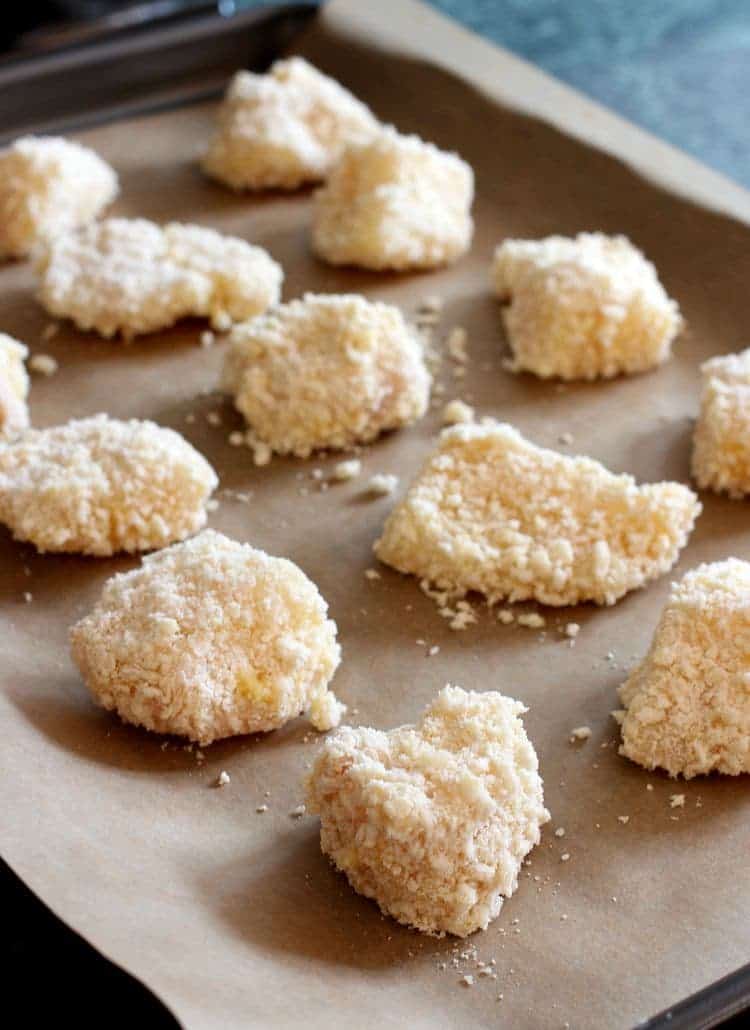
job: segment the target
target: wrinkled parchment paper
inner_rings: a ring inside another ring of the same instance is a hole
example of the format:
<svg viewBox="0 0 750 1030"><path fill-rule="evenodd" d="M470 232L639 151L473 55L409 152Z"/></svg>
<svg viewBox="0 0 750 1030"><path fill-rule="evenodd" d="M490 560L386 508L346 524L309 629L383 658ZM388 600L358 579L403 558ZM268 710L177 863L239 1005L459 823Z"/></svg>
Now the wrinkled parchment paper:
<svg viewBox="0 0 750 1030"><path fill-rule="evenodd" d="M312 467L331 468L336 458L253 467L249 452L226 443L240 421L223 399L211 395L224 347L200 348L197 322L123 346L64 328L50 342L41 340L47 318L35 302L27 264L0 268L0 327L60 361L60 373L32 384L32 417L41 426L100 411L152 419L182 431L215 465L222 483L211 526L295 561L318 583L338 624L345 658L334 684L355 720L385 728L413 719L444 682L507 692L529 705L526 725L538 751L553 820L499 920L469 942L483 960L496 959L497 976L463 988L459 975L477 972L471 959L451 965L454 941L425 938L382 918L374 905L355 895L319 854L316 820L290 818L319 737L301 719L268 736L228 741L206 749L204 762L178 745L119 724L92 704L67 656L67 627L90 607L106 577L137 562L39 556L0 531L0 679L2 686L2 850L7 861L61 918L154 990L188 1027L562 1027L626 1027L740 965L750 952L750 795L747 777L674 783L633 766L615 754L615 688L647 646L669 586L669 576L609 609L548 610L546 632L502 626L487 614L465 632L451 632L414 581L383 568L381 581L366 580L372 545L393 499L363 500L364 479L378 471L399 473L400 493L432 445L439 413L365 450L363 478L319 492L310 477ZM201 178L194 159L213 122L211 105L103 127L84 135L122 174L120 214L197 221L260 243L285 265L287 299L307 290L350 290L397 303L412 315L424 295L440 294L446 305L437 340L456 324L468 328L470 361L462 382L446 357L440 375L447 392L514 424L537 443L588 454L643 480L686 479L701 360L750 343L750 232L738 218L750 208L746 193L414 3L359 4L334 1L299 49L366 99L382 118L463 154L477 172L476 237L469 257L435 274L396 276L328 269L308 255L309 193L240 198ZM604 384L561 387L501 370L505 346L497 308L486 286L492 247L506 234L528 237L585 230L624 231L655 261L668 291L680 301L688 324L671 363L654 373ZM746 504L705 495L705 510L674 575L704 560L750 556L750 513ZM739 217L712 213L653 183L657 179ZM570 745L569 730L587 723L594 733L586 744ZM560 629L571 619L582 626L572 649ZM631 167L580 141L588 138L627 159ZM222 769L232 778L221 791L210 787ZM673 793L685 793L685 808L670 808ZM205 419L220 411L221 427Z"/></svg>

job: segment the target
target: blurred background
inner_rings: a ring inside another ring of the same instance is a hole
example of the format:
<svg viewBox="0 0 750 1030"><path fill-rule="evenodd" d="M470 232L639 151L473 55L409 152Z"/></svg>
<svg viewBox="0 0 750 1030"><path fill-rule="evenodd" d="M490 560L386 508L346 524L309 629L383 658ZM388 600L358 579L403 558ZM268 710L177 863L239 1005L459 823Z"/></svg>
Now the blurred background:
<svg viewBox="0 0 750 1030"><path fill-rule="evenodd" d="M745 185L750 185L750 0L428 0L434 6L489 39L504 46ZM149 0L136 3L119 0L34 0L24 5L6 4L0 24L0 49L18 54L92 39L106 31L131 29L189 14L194 17L213 9L230 16L236 10L263 5L257 0Z"/></svg>

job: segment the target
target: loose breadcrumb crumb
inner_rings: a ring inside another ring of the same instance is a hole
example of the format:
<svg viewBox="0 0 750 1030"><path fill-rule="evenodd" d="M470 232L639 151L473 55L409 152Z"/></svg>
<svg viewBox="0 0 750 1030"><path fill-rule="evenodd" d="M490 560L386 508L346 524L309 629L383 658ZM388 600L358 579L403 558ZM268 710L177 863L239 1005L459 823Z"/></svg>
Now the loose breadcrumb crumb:
<svg viewBox="0 0 750 1030"><path fill-rule="evenodd" d="M683 325L677 304L667 296L654 267L626 237L583 232L574 239L554 235L538 241L507 239L496 250L491 274L493 289L504 303L503 318L514 359L509 366L514 371L530 371L543 378L557 377L565 380L607 378L623 373L641 372L667 361L673 341Z"/></svg>
<svg viewBox="0 0 750 1030"><path fill-rule="evenodd" d="M372 476L368 481L366 485L367 492L377 496L385 496L390 494L395 490L398 485L399 479L398 475L387 473L379 473Z"/></svg>
<svg viewBox="0 0 750 1030"><path fill-rule="evenodd" d="M275 62L267 74L261 75L242 70L233 76L219 111L219 128L202 162L203 169L210 176L236 190L295 189L305 183L324 179L347 143L367 141L379 131L380 125L368 108L333 79L323 74L301 57Z"/></svg>
<svg viewBox="0 0 750 1030"><path fill-rule="evenodd" d="M390 269L431 268L454 261L468 250L474 226L470 214L474 191L474 177L471 167L455 154L445 152L413 135L404 136L387 126L369 143L349 145L314 198L312 241L315 253L333 265L356 265L377 270Z"/></svg>
<svg viewBox="0 0 750 1030"><path fill-rule="evenodd" d="M283 275L281 267L261 248L208 228L172 222L163 227L142 219L114 218L54 236L38 253L35 266L39 277L39 299L50 314L71 319L81 330L94 330L106 338L120 334L126 339L165 328L188 316L210 318L215 329L228 328L233 322L251 318L278 301Z"/></svg>
<svg viewBox="0 0 750 1030"><path fill-rule="evenodd" d="M541 628L546 625L546 621L544 617L537 613L523 613L518 615L517 620L518 625L528 628Z"/></svg>
<svg viewBox="0 0 750 1030"><path fill-rule="evenodd" d="M321 847L359 892L376 900L382 911L427 933L452 933L462 937L488 925L498 915L503 899L515 891L523 858L540 839L540 828L550 817L544 806L536 755L520 720L524 705L493 692L479 694L448 686L440 692L417 726L403 726L388 732L367 728L344 727L326 741L308 778L308 811L321 817Z"/></svg>
<svg viewBox="0 0 750 1030"><path fill-rule="evenodd" d="M334 467L332 475L333 480L339 482L349 481L356 478L361 474L362 464L359 459L350 459L337 463Z"/></svg>
<svg viewBox="0 0 750 1030"><path fill-rule="evenodd" d="M220 788L227 785L232 781L229 775L226 771L222 770L217 778L215 782L216 787Z"/></svg>
<svg viewBox="0 0 750 1030"><path fill-rule="evenodd" d="M29 381L24 362L28 355L28 350L23 343L0 331L0 441L13 439L22 433L29 426L29 414L26 400L29 387Z"/></svg>
<svg viewBox="0 0 750 1030"><path fill-rule="evenodd" d="M685 806L685 794L672 794L669 799L670 807L673 808L681 808Z"/></svg>
<svg viewBox="0 0 750 1030"><path fill-rule="evenodd" d="M101 556L154 549L190 536L206 523L206 501L219 482L212 467L181 435L148 421L118 421L103 414L43 430L32 430L0 451L0 521L8 526L16 539L33 543L39 551L78 553Z"/></svg>
<svg viewBox="0 0 750 1030"><path fill-rule="evenodd" d="M234 397L234 402L258 437L279 453L306 457L319 448L343 449L371 441L384 431L404 426L421 417L427 409L430 381L419 343L397 308L356 295L310 295L280 306L262 317L236 327L231 336L221 386Z"/></svg>
<svg viewBox="0 0 750 1030"><path fill-rule="evenodd" d="M579 726L570 731L570 741L572 742L589 740L593 732L589 726Z"/></svg>
<svg viewBox="0 0 750 1030"><path fill-rule="evenodd" d="M467 347L468 343L468 334L465 328L461 327L454 327L449 334L446 341L446 348L450 357L456 362L460 364L466 363L468 359Z"/></svg>
<svg viewBox="0 0 750 1030"><path fill-rule="evenodd" d="M700 412L694 433L692 457L692 475L700 488L723 492L736 499L750 493L750 348L740 353L711 359L702 365L703 384Z"/></svg>
<svg viewBox="0 0 750 1030"><path fill-rule="evenodd" d="M412 573L457 597L476 590L493 602L503 598L513 601L533 599L548 605L571 605L585 600L608 605L671 568L686 541L701 507L694 493L681 484L669 482L637 486L632 476L614 474L587 457L569 457L532 445L510 426L485 419L482 424L462 424L443 431L436 452L428 459L403 500L390 515L374 550L381 560L404 573Z"/></svg>
<svg viewBox="0 0 750 1030"><path fill-rule="evenodd" d="M36 353L28 360L28 368L33 372L49 377L55 374L58 370L59 366L57 360L50 355Z"/></svg>
<svg viewBox="0 0 750 1030"><path fill-rule="evenodd" d="M203 745L229 736L270 731L307 710L316 729L337 726L344 708L327 688L341 658L334 622L327 618L327 606L313 583L292 563L208 530L190 540L145 558L138 569L109 578L93 611L71 629L72 654L94 698L108 710L116 710L124 720L157 732L178 734Z"/></svg>
<svg viewBox="0 0 750 1030"><path fill-rule="evenodd" d="M39 242L58 234L93 221L118 193L118 185L116 173L92 150L60 137L43 137L25 136L0 150L0 259L26 257Z"/></svg>
<svg viewBox="0 0 750 1030"><path fill-rule="evenodd" d="M474 408L458 398L447 403L443 409L442 414L442 423L445 425L450 425L473 422L475 417Z"/></svg>
<svg viewBox="0 0 750 1030"><path fill-rule="evenodd" d="M515 617L512 611L508 609L500 609L497 613L497 619L503 624L507 625L511 624L515 621Z"/></svg>
<svg viewBox="0 0 750 1030"><path fill-rule="evenodd" d="M620 753L648 769L663 768L672 776L682 775L686 779L715 772L733 775L750 772L750 691L748 687L747 661L750 600L750 563L732 557L724 561L698 566L674 584L657 626L649 652L618 691L624 708L615 714L623 732Z"/></svg>
<svg viewBox="0 0 750 1030"><path fill-rule="evenodd" d="M565 627L565 634L568 638L573 639L577 638L580 631L580 625L573 622L568 622Z"/></svg>

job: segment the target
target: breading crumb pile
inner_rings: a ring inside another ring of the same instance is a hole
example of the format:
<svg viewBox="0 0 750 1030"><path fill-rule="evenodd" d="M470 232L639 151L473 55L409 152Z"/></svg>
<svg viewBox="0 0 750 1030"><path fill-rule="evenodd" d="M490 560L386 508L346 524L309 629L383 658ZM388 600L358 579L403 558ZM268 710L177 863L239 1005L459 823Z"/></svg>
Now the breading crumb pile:
<svg viewBox="0 0 750 1030"><path fill-rule="evenodd" d="M27 136L0 150L0 258L19 258L28 255L37 243L59 233L92 222L114 198L119 190L116 173L93 150L59 137L39 137Z"/></svg>
<svg viewBox="0 0 750 1030"><path fill-rule="evenodd" d="M673 776L692 777L713 772L735 775L750 772L750 685L748 667L750 648L750 563L732 558L724 561L699 566L674 585L658 625L649 652L619 690L623 709L615 713L623 731L620 753L648 769L663 768Z"/></svg>
<svg viewBox="0 0 750 1030"><path fill-rule="evenodd" d="M259 314L279 299L283 271L262 248L196 225L169 223L163 228L145 219L111 219L54 238L41 252L37 261L40 301L52 316L70 318L81 330L93 330L108 338L118 333L127 338L165 328L186 317L207 317L219 329Z"/></svg>
<svg viewBox="0 0 750 1030"><path fill-rule="evenodd" d="M415 574L448 594L460 596L472 590L484 594L491 603L503 598L515 601L533 599L549 605L568 605L586 601L611 605L628 592L671 569L702 508L693 492L679 483L667 482L637 486L632 476L611 474L602 464L585 457L567 457L527 442L515 428L488 420L480 424L460 424L442 432L437 451L430 457L401 503L393 510L375 547L378 558L402 572Z"/></svg>
<svg viewBox="0 0 750 1030"><path fill-rule="evenodd" d="M219 128L203 160L204 172L236 190L274 188L295 189L304 183L323 179L347 143L367 142L379 129L379 124L367 107L333 79L321 73L301 57L274 62L268 74L260 75L240 70L231 81L219 112Z"/></svg>
<svg viewBox="0 0 750 1030"><path fill-rule="evenodd" d="M699 488L728 493L732 497L738 498L750 493L750 348L742 352L712 359L702 364L703 384L700 412L694 434L692 458L692 474Z"/></svg>
<svg viewBox="0 0 750 1030"><path fill-rule="evenodd" d="M0 333L0 441L13 439L28 427L29 418L26 400L28 393L29 381L24 362L28 355L28 350L25 345L4 333Z"/></svg>
<svg viewBox="0 0 750 1030"><path fill-rule="evenodd" d="M147 421L121 421L99 415L47 429L29 431L17 442L0 446L0 521L8 526L17 540L32 542L39 551L78 553L100 556L153 549L185 538L206 524L206 503L219 481L209 463L178 433Z"/></svg>
<svg viewBox="0 0 750 1030"><path fill-rule="evenodd" d="M468 250L472 237L473 225L470 213L474 191L474 177L471 167L455 154L445 152L415 136L403 136L388 126L369 143L349 146L333 169L326 183L315 195L313 215L313 248L320 257L333 265L354 265L374 269L432 268L454 261Z"/></svg>
<svg viewBox="0 0 750 1030"><path fill-rule="evenodd" d="M341 658L334 622L327 618L327 607L316 587L296 565L206 529L196 537L144 559L139 569L109 579L94 610L71 629L72 655L96 701L129 722L157 732L179 734L204 745L229 736L272 730L307 710L314 725L322 731L338 724L344 708L327 689Z"/></svg>
<svg viewBox="0 0 750 1030"><path fill-rule="evenodd" d="M498 915L504 899L515 891L523 858L540 841L540 828L548 819L536 754L519 719L526 707L496 692L478 693L447 685L427 709L419 726L406 725L387 732L364 727L344 727L325 741L308 780L307 810L321 818L321 847L359 893L374 899L384 913L430 934L447 932L463 937L485 927Z"/></svg>
<svg viewBox="0 0 750 1030"><path fill-rule="evenodd" d="M397 308L355 295L309 295L273 309L264 316L234 328L221 382L255 433L276 452L305 457L318 448L345 448L374 439L381 432L411 423L426 413L430 382L419 341Z"/></svg>
<svg viewBox="0 0 750 1030"><path fill-rule="evenodd" d="M677 304L667 296L653 265L623 236L610 237L600 233L581 233L573 239L554 235L538 241L507 239L496 249L491 274L494 292L504 301L503 318L513 356L512 369L565 380L607 378L623 373L642 372L665 362L670 356L672 342L683 325Z"/></svg>

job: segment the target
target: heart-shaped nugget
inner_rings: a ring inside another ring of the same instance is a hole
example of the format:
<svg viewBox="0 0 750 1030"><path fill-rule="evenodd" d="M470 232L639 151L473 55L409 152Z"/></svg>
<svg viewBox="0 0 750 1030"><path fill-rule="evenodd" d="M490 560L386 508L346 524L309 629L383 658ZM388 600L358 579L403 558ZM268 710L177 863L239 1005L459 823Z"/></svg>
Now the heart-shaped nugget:
<svg viewBox="0 0 750 1030"><path fill-rule="evenodd" d="M521 721L524 705L497 692L477 693L448 685L427 708L420 723L385 732L367 727L343 727L326 741L308 780L307 809L321 818L321 846L358 892L375 900L384 912L427 933L451 933L462 937L488 925L517 886L522 860L540 840L540 828L548 819L536 754Z"/></svg>

